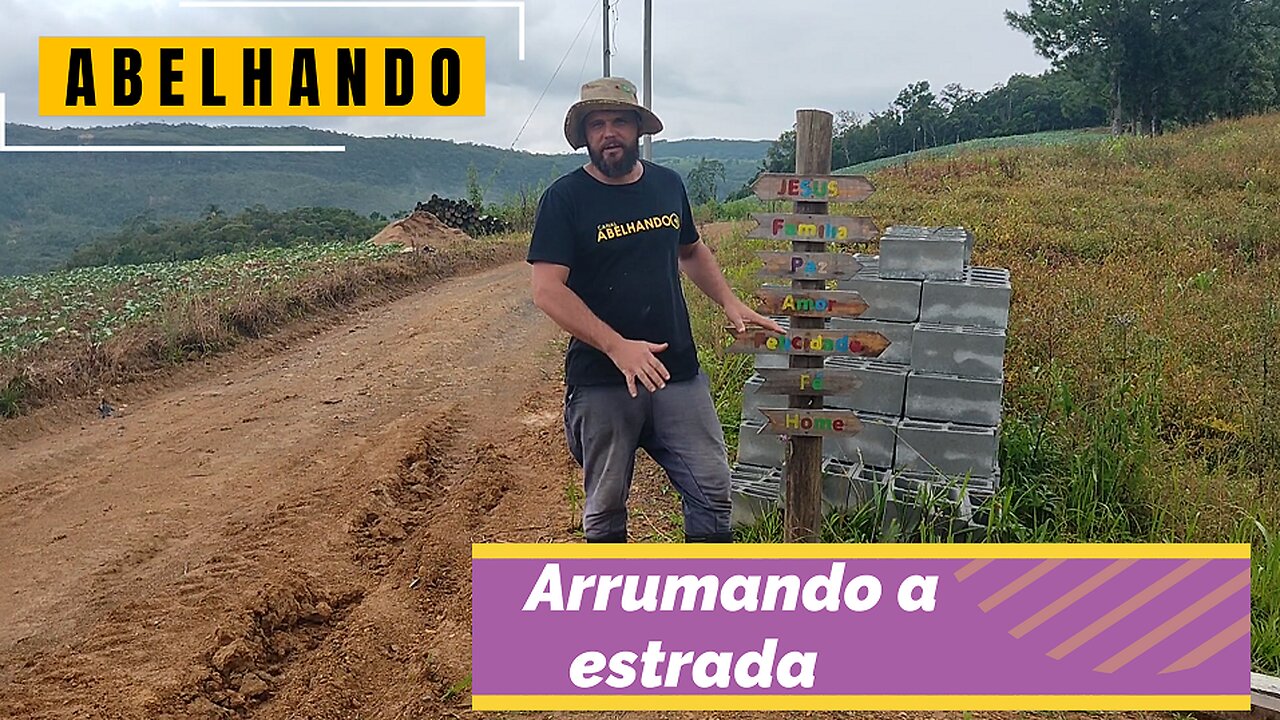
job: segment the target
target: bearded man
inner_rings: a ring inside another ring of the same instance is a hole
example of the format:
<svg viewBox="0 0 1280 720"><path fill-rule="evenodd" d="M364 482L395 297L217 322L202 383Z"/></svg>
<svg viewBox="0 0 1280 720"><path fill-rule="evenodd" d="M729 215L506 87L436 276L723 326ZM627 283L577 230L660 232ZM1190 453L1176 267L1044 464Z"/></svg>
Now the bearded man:
<svg viewBox="0 0 1280 720"><path fill-rule="evenodd" d="M567 110L564 137L575 150L587 147L590 162L558 179L541 197L527 258L532 267L533 302L572 337L565 358L564 424L569 450L584 472L583 530L587 542L627 542L627 502L637 449L644 449L665 471L682 498L685 537L688 542L731 542L730 474L722 429L711 399L708 378L700 367L680 278L681 271L723 310L730 324L741 332L749 322L782 333L782 327L746 306L731 290L709 248L700 240L682 178L672 170L639 159L639 137L663 130L659 117L637 102L634 84L613 76L582 85L580 100Z"/></svg>

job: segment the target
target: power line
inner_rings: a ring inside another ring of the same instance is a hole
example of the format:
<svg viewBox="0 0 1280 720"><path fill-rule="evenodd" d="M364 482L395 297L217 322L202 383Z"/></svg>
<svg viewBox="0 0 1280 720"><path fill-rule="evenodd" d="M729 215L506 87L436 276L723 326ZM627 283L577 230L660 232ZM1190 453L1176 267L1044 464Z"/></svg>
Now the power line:
<svg viewBox="0 0 1280 720"><path fill-rule="evenodd" d="M538 99L535 103L528 117L512 142L510 147L513 149L534 115L538 107L548 91L564 64L578 40L587 23L594 17L595 7L595 0L591 0L591 8L587 16L548 82Z"/></svg>
<svg viewBox="0 0 1280 720"><path fill-rule="evenodd" d="M584 51L584 56L582 65L580 69L580 74L578 82L580 87L585 76L585 68L594 47L594 39L600 27L593 24L593 33L588 42ZM588 23L594 17L595 7L593 3L592 15L588 19Z"/></svg>

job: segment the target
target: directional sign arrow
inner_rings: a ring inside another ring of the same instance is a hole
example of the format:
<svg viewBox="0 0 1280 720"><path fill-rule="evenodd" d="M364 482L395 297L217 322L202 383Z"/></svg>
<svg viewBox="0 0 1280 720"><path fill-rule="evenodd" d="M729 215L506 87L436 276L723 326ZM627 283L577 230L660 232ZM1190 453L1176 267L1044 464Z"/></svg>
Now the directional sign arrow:
<svg viewBox="0 0 1280 720"><path fill-rule="evenodd" d="M871 182L862 176L846 176L824 175L817 176L767 173L761 175L753 185L753 191L760 200L789 200L801 202L852 202L864 200L872 195L875 189Z"/></svg>
<svg viewBox="0 0 1280 720"><path fill-rule="evenodd" d="M781 240L842 243L846 244L872 241L879 236L880 230L872 218L824 215L777 213L752 213L752 218L759 224L745 237Z"/></svg>
<svg viewBox="0 0 1280 720"><path fill-rule="evenodd" d="M764 267L758 272L758 276L816 280L850 278L863 268L853 256L843 253L759 252L756 255L763 261Z"/></svg>
<svg viewBox="0 0 1280 720"><path fill-rule="evenodd" d="M799 290L775 286L762 286L755 295L764 303L763 310L770 315L781 315L819 317L860 317L869 307L858 292L851 291Z"/></svg>
<svg viewBox="0 0 1280 720"><path fill-rule="evenodd" d="M851 436L859 433L863 427L855 412L847 410L771 409L761 408L760 412L770 421L765 431L783 435L802 436Z"/></svg>
<svg viewBox="0 0 1280 720"><path fill-rule="evenodd" d="M736 333L732 327L726 329L735 336L734 342L726 348L727 352L738 354L761 353L775 353L787 355L801 355L863 357L872 358L880 356L890 345L890 341L882 334L868 331L846 332L839 330L811 330L793 329L791 334L781 335L754 325L741 333Z"/></svg>
<svg viewBox="0 0 1280 720"><path fill-rule="evenodd" d="M826 368L760 368L755 371L765 380L759 392L769 394L806 396L845 395L853 392L862 387L863 382L861 378L846 370Z"/></svg>

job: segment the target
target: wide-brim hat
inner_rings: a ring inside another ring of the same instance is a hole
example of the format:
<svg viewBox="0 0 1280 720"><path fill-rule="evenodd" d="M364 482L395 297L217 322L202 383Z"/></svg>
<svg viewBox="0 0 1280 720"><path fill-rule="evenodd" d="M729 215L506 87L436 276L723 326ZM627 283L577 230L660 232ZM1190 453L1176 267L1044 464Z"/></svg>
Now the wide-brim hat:
<svg viewBox="0 0 1280 720"><path fill-rule="evenodd" d="M564 132L567 141L576 150L586 146L586 135L583 122L589 112L601 110L620 110L637 112L640 119L639 134L655 134L662 131L663 125L660 119L651 111L637 101L635 85L621 77L607 77L591 81L583 85L581 89L580 100L570 107L566 115Z"/></svg>

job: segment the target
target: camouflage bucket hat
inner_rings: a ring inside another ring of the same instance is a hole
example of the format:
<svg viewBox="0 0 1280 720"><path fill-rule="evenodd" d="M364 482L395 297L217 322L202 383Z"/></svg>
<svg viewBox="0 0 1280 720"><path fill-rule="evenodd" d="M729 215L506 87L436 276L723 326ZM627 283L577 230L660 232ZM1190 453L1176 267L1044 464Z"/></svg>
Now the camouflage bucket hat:
<svg viewBox="0 0 1280 720"><path fill-rule="evenodd" d="M640 119L640 134L655 134L663 130L663 124L657 116L638 102L635 85L621 77L608 77L591 81L582 86L580 100L569 108L565 121L565 136L570 145L576 150L586 146L586 139L583 121L590 112L598 110L628 110L638 112Z"/></svg>

